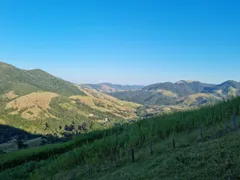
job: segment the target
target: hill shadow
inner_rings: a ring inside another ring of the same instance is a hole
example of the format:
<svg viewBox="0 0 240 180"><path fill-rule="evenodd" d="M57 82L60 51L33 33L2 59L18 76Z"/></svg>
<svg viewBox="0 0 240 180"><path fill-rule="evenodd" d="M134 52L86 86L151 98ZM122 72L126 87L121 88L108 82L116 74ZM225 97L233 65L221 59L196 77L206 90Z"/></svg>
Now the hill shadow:
<svg viewBox="0 0 240 180"><path fill-rule="evenodd" d="M32 134L20 129L13 127L12 127L8 125L0 125L0 144L8 142L12 140L13 138L18 137L22 137L24 141L25 140L34 139L34 138L43 137L40 135L36 134Z"/></svg>
<svg viewBox="0 0 240 180"><path fill-rule="evenodd" d="M18 140L22 141L23 143L37 138L41 138L40 141L40 145L49 144L60 142L64 142L69 140L72 139L72 136L70 136L62 138L56 137L58 136L49 135L33 134L25 131L21 129L16 128L8 125L0 125L0 145L6 143L7 143ZM27 146L25 147L26 149L27 147ZM24 148L24 146L22 147Z"/></svg>

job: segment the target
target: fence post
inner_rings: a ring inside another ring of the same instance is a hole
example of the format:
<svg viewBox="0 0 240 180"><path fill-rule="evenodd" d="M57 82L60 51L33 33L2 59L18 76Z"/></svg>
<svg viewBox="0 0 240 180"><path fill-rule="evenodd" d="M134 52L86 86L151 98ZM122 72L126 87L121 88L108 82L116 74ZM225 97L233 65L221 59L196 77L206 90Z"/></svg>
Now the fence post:
<svg viewBox="0 0 240 180"><path fill-rule="evenodd" d="M225 124L225 130L227 134L229 133L228 130L227 124Z"/></svg>
<svg viewBox="0 0 240 180"><path fill-rule="evenodd" d="M238 124L236 119L236 115L233 116L234 129L237 130L238 130Z"/></svg>
<svg viewBox="0 0 240 180"><path fill-rule="evenodd" d="M136 161L135 160L134 153L134 149L132 147L131 151L132 155L132 162Z"/></svg>
<svg viewBox="0 0 240 180"><path fill-rule="evenodd" d="M202 124L200 127L200 136L202 140L203 138L203 133Z"/></svg>
<svg viewBox="0 0 240 180"><path fill-rule="evenodd" d="M88 174L90 177L92 173L92 169L89 165L88 167Z"/></svg>
<svg viewBox="0 0 240 180"><path fill-rule="evenodd" d="M173 149L175 149L175 139L173 137Z"/></svg>
<svg viewBox="0 0 240 180"><path fill-rule="evenodd" d="M153 153L152 144L153 143L149 142L149 147L150 155L154 154Z"/></svg>

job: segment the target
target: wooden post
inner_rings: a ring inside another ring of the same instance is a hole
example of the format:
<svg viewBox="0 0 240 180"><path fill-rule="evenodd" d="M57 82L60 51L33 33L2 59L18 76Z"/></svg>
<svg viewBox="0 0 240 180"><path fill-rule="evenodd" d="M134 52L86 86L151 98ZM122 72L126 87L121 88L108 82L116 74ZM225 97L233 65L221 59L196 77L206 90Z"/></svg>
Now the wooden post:
<svg viewBox="0 0 240 180"><path fill-rule="evenodd" d="M75 180L77 175L76 172L77 171L72 171L71 175L70 180Z"/></svg>
<svg viewBox="0 0 240 180"><path fill-rule="evenodd" d="M202 124L200 127L200 136L202 140L203 138L203 133Z"/></svg>
<svg viewBox="0 0 240 180"><path fill-rule="evenodd" d="M152 144L153 143L149 142L149 150L151 156L153 153Z"/></svg>
<svg viewBox="0 0 240 180"><path fill-rule="evenodd" d="M235 114L233 117L234 129L237 130L238 130L238 125Z"/></svg>
<svg viewBox="0 0 240 180"><path fill-rule="evenodd" d="M91 167L88 166L88 174L90 177L92 173L91 170L92 170Z"/></svg>
<svg viewBox="0 0 240 180"><path fill-rule="evenodd" d="M132 155L132 162L136 161L135 160L134 153L134 149L132 147L131 151Z"/></svg>
<svg viewBox="0 0 240 180"><path fill-rule="evenodd" d="M225 124L225 130L228 135L228 131L227 124Z"/></svg>
<svg viewBox="0 0 240 180"><path fill-rule="evenodd" d="M173 137L173 149L175 149L175 139Z"/></svg>

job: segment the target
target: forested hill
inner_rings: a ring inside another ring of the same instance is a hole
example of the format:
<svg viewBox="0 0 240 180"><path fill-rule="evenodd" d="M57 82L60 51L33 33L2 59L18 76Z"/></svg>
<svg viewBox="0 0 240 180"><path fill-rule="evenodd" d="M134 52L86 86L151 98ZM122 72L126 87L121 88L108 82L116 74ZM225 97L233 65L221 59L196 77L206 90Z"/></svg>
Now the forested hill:
<svg viewBox="0 0 240 180"><path fill-rule="evenodd" d="M70 96L71 95L84 95L84 93L72 83L66 81L51 75L44 71L39 69L31 70L25 70L19 69L11 65L1 62L0 63L0 94L8 93L9 91L13 91L17 94L20 95L24 95L32 92L39 91L48 91L61 94Z"/></svg>

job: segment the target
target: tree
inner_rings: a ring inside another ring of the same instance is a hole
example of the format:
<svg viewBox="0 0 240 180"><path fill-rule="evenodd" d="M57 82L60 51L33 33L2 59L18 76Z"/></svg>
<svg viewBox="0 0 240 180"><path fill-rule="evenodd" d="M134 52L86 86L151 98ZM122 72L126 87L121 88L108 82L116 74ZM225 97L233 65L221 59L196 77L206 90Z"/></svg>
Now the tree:
<svg viewBox="0 0 240 180"><path fill-rule="evenodd" d="M45 125L45 129L43 130L47 130L49 127L49 125L46 121Z"/></svg>
<svg viewBox="0 0 240 180"><path fill-rule="evenodd" d="M18 136L17 139L16 143L18 148L19 149L23 149L27 147L29 146L25 144L24 144L22 140L23 139L22 136Z"/></svg>

